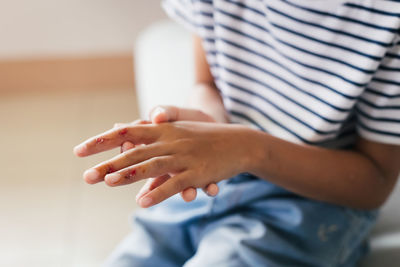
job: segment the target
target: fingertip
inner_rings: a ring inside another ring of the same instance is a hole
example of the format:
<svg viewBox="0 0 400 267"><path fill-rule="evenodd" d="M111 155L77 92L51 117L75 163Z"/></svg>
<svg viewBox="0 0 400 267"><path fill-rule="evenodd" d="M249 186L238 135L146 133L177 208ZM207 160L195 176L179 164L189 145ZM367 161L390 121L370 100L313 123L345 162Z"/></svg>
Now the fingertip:
<svg viewBox="0 0 400 267"><path fill-rule="evenodd" d="M73 153L77 156L80 157L84 157L85 155L86 149L86 145L81 144L77 146L76 145L73 149Z"/></svg>
<svg viewBox="0 0 400 267"><path fill-rule="evenodd" d="M153 205L153 200L152 198L148 196L143 196L145 197L140 198L138 202L139 205L143 208L148 208Z"/></svg>
<svg viewBox="0 0 400 267"><path fill-rule="evenodd" d="M112 173L105 176L105 181L107 185L112 187L117 186L121 179L122 178L120 174L116 173Z"/></svg>
<svg viewBox="0 0 400 267"><path fill-rule="evenodd" d="M139 204L139 200L145 195L151 191L152 190L150 190L147 188L142 188L138 193L136 196L136 198L135 198L137 203Z"/></svg>
<svg viewBox="0 0 400 267"><path fill-rule="evenodd" d="M217 184L211 184L207 186L206 191L208 195L213 197L217 196L219 192L219 188Z"/></svg>
<svg viewBox="0 0 400 267"><path fill-rule="evenodd" d="M182 191L181 195L184 201L186 202L190 202L196 199L197 195L197 190L194 188L188 188L183 191Z"/></svg>
<svg viewBox="0 0 400 267"><path fill-rule="evenodd" d="M84 180L89 184L94 184L98 182L100 178L100 174L97 170L93 169L88 169L90 170L85 171L83 175Z"/></svg>
<svg viewBox="0 0 400 267"><path fill-rule="evenodd" d="M137 204L139 200L139 199L144 195L140 192L136 195L135 200Z"/></svg>
<svg viewBox="0 0 400 267"><path fill-rule="evenodd" d="M157 107L151 114L151 119L153 123L160 123L168 121L168 117L166 113L165 109L161 108L162 107Z"/></svg>
<svg viewBox="0 0 400 267"><path fill-rule="evenodd" d="M130 142L124 142L121 148L121 151L124 152L128 150L132 149L136 146L132 143Z"/></svg>
<svg viewBox="0 0 400 267"><path fill-rule="evenodd" d="M153 118L152 122L156 124L163 123L163 122L167 122L168 120L167 114L165 113L160 113L158 114Z"/></svg>

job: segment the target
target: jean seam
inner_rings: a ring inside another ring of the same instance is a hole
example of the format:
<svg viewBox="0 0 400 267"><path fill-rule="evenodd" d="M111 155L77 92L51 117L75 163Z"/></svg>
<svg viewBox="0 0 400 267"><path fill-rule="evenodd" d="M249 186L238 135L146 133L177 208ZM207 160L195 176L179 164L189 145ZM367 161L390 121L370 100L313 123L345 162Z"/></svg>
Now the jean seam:
<svg viewBox="0 0 400 267"><path fill-rule="evenodd" d="M344 210L343 212L349 217L350 223L350 227L349 225L350 230L347 230L348 234L344 237L340 247L341 247L336 256L336 260L334 265L331 266L342 266L346 261L352 254L353 253L347 253L349 245L351 242L353 240L360 237L364 232L368 227L369 223L370 223L366 217L362 216L358 216L356 215L351 211L347 208L343 208ZM343 257L347 256L347 258Z"/></svg>

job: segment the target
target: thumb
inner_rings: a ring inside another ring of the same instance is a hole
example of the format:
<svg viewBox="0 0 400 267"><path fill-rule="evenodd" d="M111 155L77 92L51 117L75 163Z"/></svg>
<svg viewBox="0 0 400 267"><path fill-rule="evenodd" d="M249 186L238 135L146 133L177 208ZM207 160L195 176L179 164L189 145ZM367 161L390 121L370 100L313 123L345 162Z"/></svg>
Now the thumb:
<svg viewBox="0 0 400 267"><path fill-rule="evenodd" d="M158 123L174 121L178 120L178 118L179 108L172 106L156 106L150 113L150 120L154 123Z"/></svg>
<svg viewBox="0 0 400 267"><path fill-rule="evenodd" d="M121 154L122 153L131 149L135 148L135 145L132 143L128 141L127 141L123 143L120 150L121 150Z"/></svg>

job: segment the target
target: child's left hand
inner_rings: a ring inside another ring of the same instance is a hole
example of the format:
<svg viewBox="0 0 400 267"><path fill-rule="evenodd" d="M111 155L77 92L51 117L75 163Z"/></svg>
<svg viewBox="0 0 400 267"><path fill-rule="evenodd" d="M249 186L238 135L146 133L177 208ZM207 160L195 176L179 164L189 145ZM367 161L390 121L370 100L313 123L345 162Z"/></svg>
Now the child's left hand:
<svg viewBox="0 0 400 267"><path fill-rule="evenodd" d="M87 182L94 184L104 180L108 185L113 186L127 185L140 180L152 177L171 176L155 186L155 188L140 198L137 202L143 207L151 207L189 187L202 188L212 183L216 183L245 171L249 152L248 144L251 140L249 136L249 128L237 125L211 123L191 122L175 122L159 124L135 125L110 130L86 141L74 148L75 154L82 157L91 155L121 146L124 142L128 141L136 145L141 144L146 145L136 147L94 167L85 172L84 177Z"/></svg>

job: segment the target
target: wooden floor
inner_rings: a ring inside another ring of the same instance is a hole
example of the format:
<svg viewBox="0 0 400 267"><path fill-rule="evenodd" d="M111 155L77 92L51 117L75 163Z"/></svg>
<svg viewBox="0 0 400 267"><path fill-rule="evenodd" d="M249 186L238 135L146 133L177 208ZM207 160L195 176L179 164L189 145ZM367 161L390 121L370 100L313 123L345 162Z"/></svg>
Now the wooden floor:
<svg viewBox="0 0 400 267"><path fill-rule="evenodd" d="M113 123L131 121L138 117L134 92L130 89L114 89L116 90L56 92L14 94L0 95L0 165L2 170L0 192L0 266L17 267L71 267L98 267L112 249L129 231L129 217L136 207L135 197L140 185L129 186L122 188L109 188L102 184L91 186L84 183L81 177L82 172L96 163L117 153L117 151L87 159L79 159L73 156L72 147L86 138L112 127Z"/></svg>

